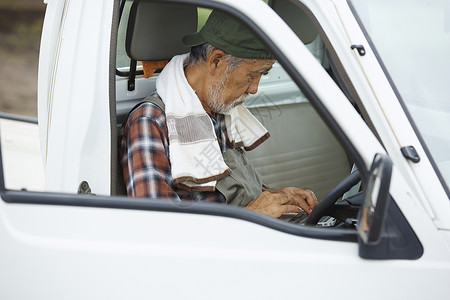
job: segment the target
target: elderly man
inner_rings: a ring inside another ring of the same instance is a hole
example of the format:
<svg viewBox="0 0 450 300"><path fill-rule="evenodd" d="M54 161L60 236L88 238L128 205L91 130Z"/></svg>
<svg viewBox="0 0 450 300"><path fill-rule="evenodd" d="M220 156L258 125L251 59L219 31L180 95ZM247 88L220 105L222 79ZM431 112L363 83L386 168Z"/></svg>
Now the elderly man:
<svg viewBox="0 0 450 300"><path fill-rule="evenodd" d="M312 191L290 187L279 190L271 190L264 186L261 176L246 158L244 150L252 150L269 137L269 133L242 104L249 94L256 94L261 77L271 69L275 61L272 56L256 38L244 27L227 15L213 11L202 29L198 32L184 37L183 42L192 48L190 53L173 57L158 77L155 92L132 110L123 126L119 140L119 149L127 191L129 196L214 202L238 205L274 217L279 217L284 213L305 211L309 214L318 201Z"/></svg>

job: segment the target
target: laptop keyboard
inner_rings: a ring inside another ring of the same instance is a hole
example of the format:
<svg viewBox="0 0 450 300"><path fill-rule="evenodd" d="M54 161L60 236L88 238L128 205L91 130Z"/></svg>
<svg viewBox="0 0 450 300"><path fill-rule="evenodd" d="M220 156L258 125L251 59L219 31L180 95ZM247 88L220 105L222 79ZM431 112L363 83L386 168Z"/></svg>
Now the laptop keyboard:
<svg viewBox="0 0 450 300"><path fill-rule="evenodd" d="M304 224L308 216L309 215L305 212L300 212L302 213L287 213L282 215L279 219L286 221L290 223L299 224ZM337 221L337 219L333 217L329 216L322 216L317 224L317 227L331 227L336 225Z"/></svg>

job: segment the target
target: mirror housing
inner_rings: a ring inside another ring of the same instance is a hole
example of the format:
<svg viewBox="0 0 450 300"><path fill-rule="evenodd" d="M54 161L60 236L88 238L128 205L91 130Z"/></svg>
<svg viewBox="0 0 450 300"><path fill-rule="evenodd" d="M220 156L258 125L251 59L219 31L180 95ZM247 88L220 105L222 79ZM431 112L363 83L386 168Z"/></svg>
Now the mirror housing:
<svg viewBox="0 0 450 300"><path fill-rule="evenodd" d="M386 154L377 154L374 159L366 183L365 195L364 202L359 212L358 219L358 225L359 257L367 259L417 259L421 257L423 253L423 247L418 238L398 206L391 197L389 193L392 171L392 161Z"/></svg>
<svg viewBox="0 0 450 300"><path fill-rule="evenodd" d="M387 207L388 206L389 192L392 170L392 160L386 155L377 153L374 158L366 184L364 200L362 208L360 210L358 218L358 232L361 239L365 244L370 244L377 243L379 240Z"/></svg>

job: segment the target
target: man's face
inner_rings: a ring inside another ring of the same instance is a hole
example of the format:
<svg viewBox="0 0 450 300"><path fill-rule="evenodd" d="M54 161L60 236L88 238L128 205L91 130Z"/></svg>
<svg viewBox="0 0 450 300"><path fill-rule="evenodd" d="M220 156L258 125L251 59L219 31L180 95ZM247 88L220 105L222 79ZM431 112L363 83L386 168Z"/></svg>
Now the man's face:
<svg viewBox="0 0 450 300"><path fill-rule="evenodd" d="M213 82L209 89L209 106L212 111L218 113L227 113L232 108L244 102L249 94L254 94L257 92L260 79L262 75L267 74L276 60L270 59L245 59L240 65L230 71L225 68L218 76L218 79Z"/></svg>

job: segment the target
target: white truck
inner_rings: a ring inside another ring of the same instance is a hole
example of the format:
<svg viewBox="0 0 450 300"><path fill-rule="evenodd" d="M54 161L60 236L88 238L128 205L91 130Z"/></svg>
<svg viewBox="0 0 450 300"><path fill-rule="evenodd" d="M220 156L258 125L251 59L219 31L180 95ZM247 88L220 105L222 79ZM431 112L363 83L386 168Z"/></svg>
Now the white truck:
<svg viewBox="0 0 450 300"><path fill-rule="evenodd" d="M42 34L38 81L39 128L44 184L21 189L8 183L11 156L2 151L0 186L0 299L274 299L331 298L396 299L449 299L450 265L450 60L450 1L400 0L276 0L265 2L258 0L95 0L46 0L47 7ZM212 203L188 202L126 197L117 152L117 136L126 113L155 89L158 69L151 77L145 69L148 61L158 62L188 51L181 43L180 37L201 27L210 9L222 10L249 27L276 57L277 62L272 70L262 78L259 91L245 103L271 133L271 138L247 155L270 187L296 186L314 189L320 203L310 216L288 215L275 219L238 207ZM22 170L24 176L34 171L32 163L29 170Z"/></svg>

